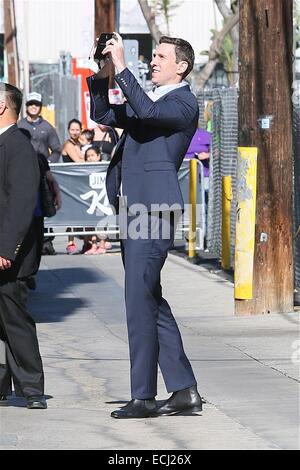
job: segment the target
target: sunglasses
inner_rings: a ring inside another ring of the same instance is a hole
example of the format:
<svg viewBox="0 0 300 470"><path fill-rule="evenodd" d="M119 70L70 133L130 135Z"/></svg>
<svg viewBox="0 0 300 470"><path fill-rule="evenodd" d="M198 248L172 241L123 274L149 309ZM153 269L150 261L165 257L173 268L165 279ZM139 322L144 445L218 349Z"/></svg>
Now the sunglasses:
<svg viewBox="0 0 300 470"><path fill-rule="evenodd" d="M39 102L35 101L31 101L27 103L26 102L26 106L30 106L34 105L38 107L40 107L43 105Z"/></svg>

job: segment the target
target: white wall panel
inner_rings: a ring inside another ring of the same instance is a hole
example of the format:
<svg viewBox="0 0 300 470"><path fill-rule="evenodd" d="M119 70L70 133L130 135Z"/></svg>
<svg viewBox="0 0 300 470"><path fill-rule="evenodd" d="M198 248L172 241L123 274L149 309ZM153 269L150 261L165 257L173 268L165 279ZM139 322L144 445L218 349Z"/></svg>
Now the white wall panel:
<svg viewBox="0 0 300 470"><path fill-rule="evenodd" d="M27 53L30 62L57 62L61 50L70 51L73 57L85 58L89 55L94 35L94 0L15 0L18 33L19 51L21 60ZM182 37L190 41L195 50L197 61L206 61L205 57L199 55L202 50L208 49L211 35L210 29L221 26L221 16L214 4L214 0L183 0L177 2L179 6L173 11L174 15L171 19L170 28L171 35ZM120 33L146 33L148 30L137 0L120 0ZM159 26L164 30L163 21Z"/></svg>
<svg viewBox="0 0 300 470"><path fill-rule="evenodd" d="M88 56L92 45L94 33L94 0L15 0L19 51L21 60L26 54L25 48L27 47L28 58L30 62L57 62L59 57L59 52L63 50L71 52L72 56L83 58Z"/></svg>

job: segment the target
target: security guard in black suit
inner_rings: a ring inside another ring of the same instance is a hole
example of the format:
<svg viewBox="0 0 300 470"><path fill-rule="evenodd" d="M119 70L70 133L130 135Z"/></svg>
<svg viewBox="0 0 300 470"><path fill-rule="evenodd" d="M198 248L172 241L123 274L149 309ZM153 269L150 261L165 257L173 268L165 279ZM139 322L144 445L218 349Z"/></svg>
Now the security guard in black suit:
<svg viewBox="0 0 300 470"><path fill-rule="evenodd" d="M0 88L0 339L5 343L6 357L6 363L0 365L0 405L8 404L7 396L11 394L13 381L16 394L24 396L27 400L27 407L31 409L36 408L44 410L47 406L44 396L44 379L43 368L36 333L35 323L26 309L27 293L26 278L36 272L38 268L37 243L38 237L34 217L34 212L37 204L40 180L40 173L36 154L31 144L18 128L16 123L22 104L22 93L12 85L1 83Z"/></svg>

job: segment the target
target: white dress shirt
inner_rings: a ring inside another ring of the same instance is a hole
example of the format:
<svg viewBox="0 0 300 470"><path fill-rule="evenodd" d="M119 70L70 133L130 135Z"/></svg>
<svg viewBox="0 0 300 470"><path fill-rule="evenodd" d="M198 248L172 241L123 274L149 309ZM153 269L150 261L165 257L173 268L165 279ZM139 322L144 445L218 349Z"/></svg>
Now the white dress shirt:
<svg viewBox="0 0 300 470"><path fill-rule="evenodd" d="M155 102L156 101L169 92L181 87L189 85L187 81L183 81L177 84L173 84L158 86L154 86L147 94L150 99Z"/></svg>

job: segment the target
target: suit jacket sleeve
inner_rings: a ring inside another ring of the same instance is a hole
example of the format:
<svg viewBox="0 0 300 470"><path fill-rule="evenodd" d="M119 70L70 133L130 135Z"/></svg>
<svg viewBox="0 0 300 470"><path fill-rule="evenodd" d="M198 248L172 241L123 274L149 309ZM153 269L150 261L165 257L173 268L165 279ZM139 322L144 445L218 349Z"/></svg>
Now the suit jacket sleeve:
<svg viewBox="0 0 300 470"><path fill-rule="evenodd" d="M59 139L56 130L51 126L50 125L48 136L48 146L51 150L51 155L49 156L49 160L53 163L55 163L59 161L61 152L61 147Z"/></svg>
<svg viewBox="0 0 300 470"><path fill-rule="evenodd" d="M87 78L87 83L90 95L90 118L95 122L124 129L126 128L126 105L113 105L109 104L108 91L109 78L99 79L95 78L95 76L91 76Z"/></svg>
<svg viewBox="0 0 300 470"><path fill-rule="evenodd" d="M132 73L127 68L115 76L115 79L121 88L129 104L134 111L136 115L144 124L153 126L161 126L167 128L182 130L186 128L189 124L193 122L198 111L198 107L196 98L191 92L176 94L171 94L163 100L155 102L151 100L140 86Z"/></svg>
<svg viewBox="0 0 300 470"><path fill-rule="evenodd" d="M2 232L0 235L0 255L14 261L18 253L20 247L31 224L37 201L38 190L40 181L40 173L36 154L30 142L25 137L15 142L11 141L6 145L7 168L6 177L7 201L5 209L5 216L2 222Z"/></svg>

